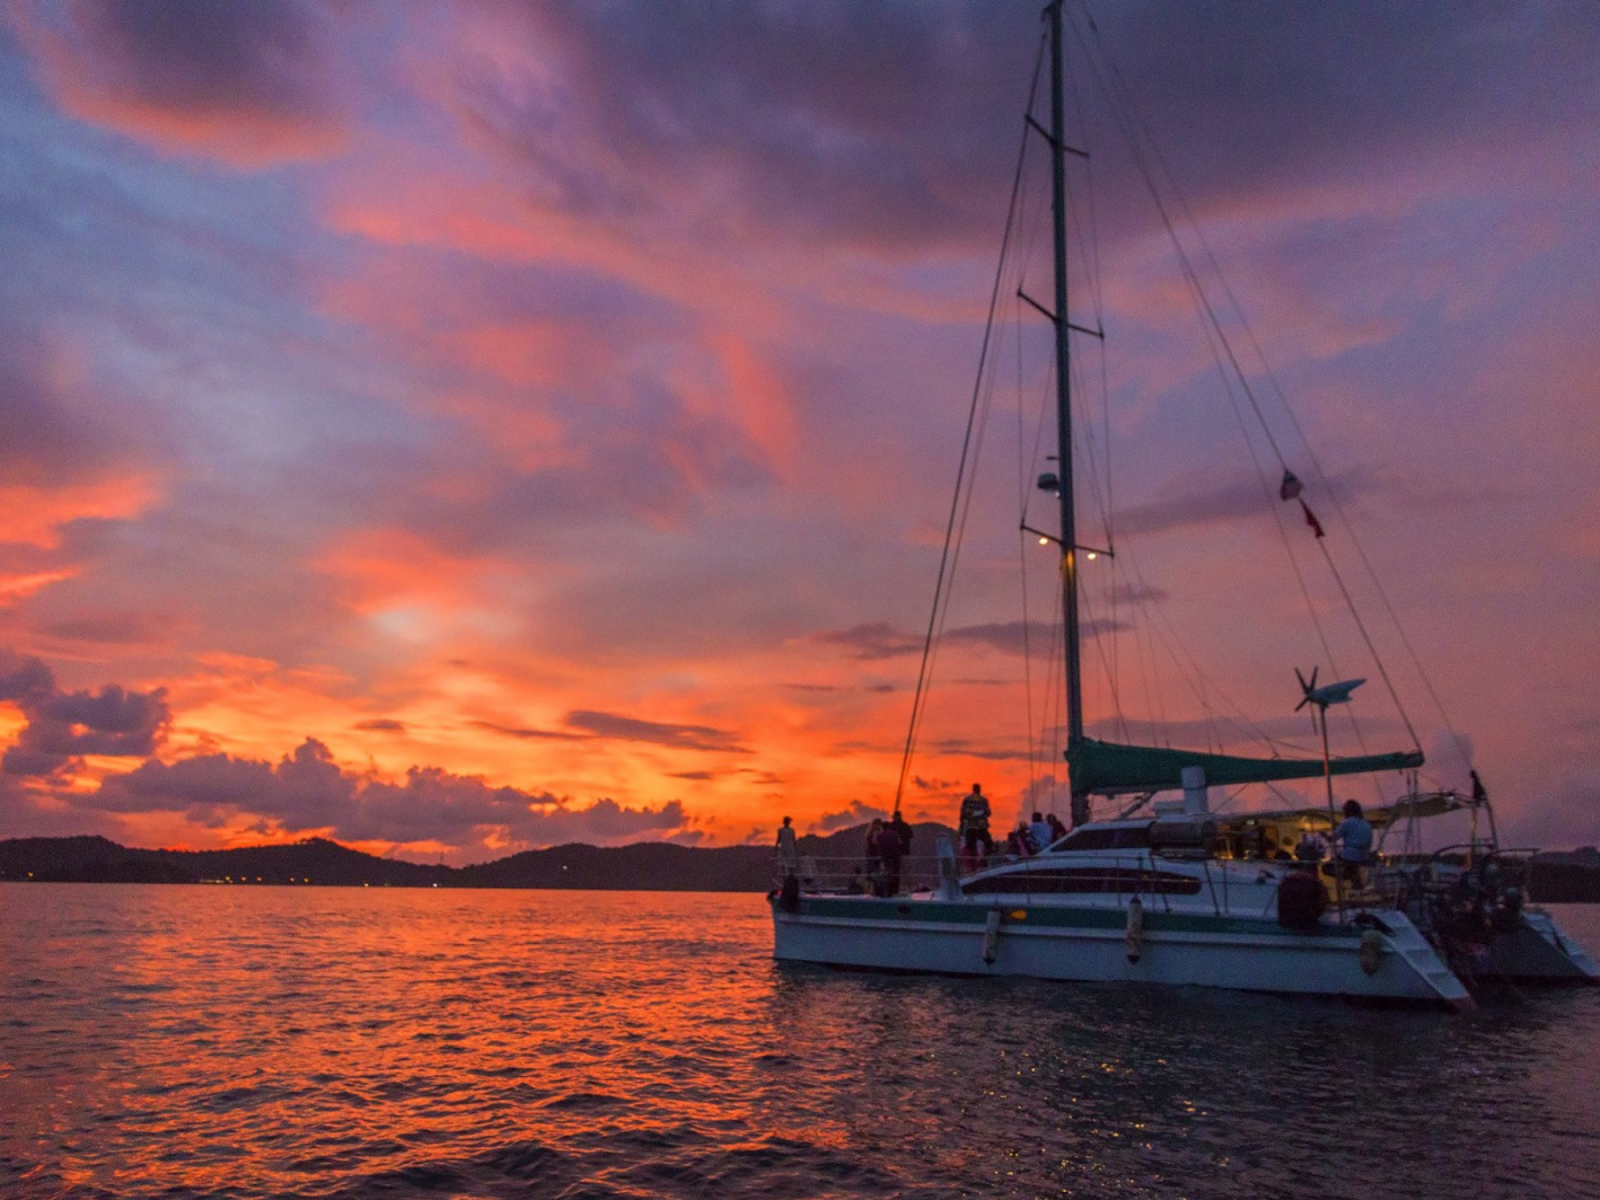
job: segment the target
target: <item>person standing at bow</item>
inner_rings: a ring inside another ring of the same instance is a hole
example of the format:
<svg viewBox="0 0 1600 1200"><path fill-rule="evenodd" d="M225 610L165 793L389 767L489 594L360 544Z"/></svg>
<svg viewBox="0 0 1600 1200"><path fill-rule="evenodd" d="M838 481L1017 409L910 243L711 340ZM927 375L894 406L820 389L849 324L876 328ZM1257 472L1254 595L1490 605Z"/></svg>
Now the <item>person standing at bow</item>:
<svg viewBox="0 0 1600 1200"><path fill-rule="evenodd" d="M881 897L892 897L897 895L900 887L902 864L902 845L895 825L892 821L883 825L878 834L876 845L881 867L878 885L875 894Z"/></svg>
<svg viewBox="0 0 1600 1200"><path fill-rule="evenodd" d="M972 790L962 801L959 818L958 834L969 869L974 869L979 860L976 847L981 843L984 847L983 856L992 855L994 843L989 830L991 811L989 801L982 793L980 784L974 783Z"/></svg>
<svg viewBox="0 0 1600 1200"><path fill-rule="evenodd" d="M792 826L792 818L784 815L776 840L782 874L786 878L798 875L798 851L796 833Z"/></svg>

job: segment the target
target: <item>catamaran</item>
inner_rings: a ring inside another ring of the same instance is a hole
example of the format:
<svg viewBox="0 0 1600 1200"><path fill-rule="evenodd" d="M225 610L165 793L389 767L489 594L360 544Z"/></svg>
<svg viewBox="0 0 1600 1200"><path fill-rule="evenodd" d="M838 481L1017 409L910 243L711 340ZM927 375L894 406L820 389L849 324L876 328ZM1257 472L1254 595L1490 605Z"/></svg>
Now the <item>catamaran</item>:
<svg viewBox="0 0 1600 1200"><path fill-rule="evenodd" d="M1328 709L1348 702L1360 679L1317 686L1315 673L1301 685L1322 736L1322 756L1256 758L1108 741L1086 736L1078 582L1081 560L1115 552L1081 545L1076 528L1070 363L1074 335L1103 339L1103 332L1072 322L1068 299L1066 159L1083 153L1069 144L1064 112L1063 4L1057 0L1044 10L1050 77L1050 126L1026 115L1027 130L1048 146L1052 196L1053 307L1019 294L1053 326L1057 471L1041 474L1038 486L1059 496L1059 532L1022 528L1059 549L1065 684L1066 753L1073 829L1048 847L964 866L945 839L931 878L905 895L859 895L848 869L789 859L771 895L775 958L855 968L1214 987L1294 994L1413 1001L1465 1009L1484 980L1600 983L1596 963L1526 900L1526 856L1498 849L1486 793L1476 783L1471 793L1419 791L1420 750L1338 757L1329 752ZM1394 773L1408 781L1405 797L1367 814L1381 838L1425 818L1466 811L1473 821L1472 839L1452 853L1383 856L1342 878L1330 878L1328 864L1296 856L1296 847L1334 832L1334 777ZM1321 778L1329 805L1246 813L1213 812L1211 789ZM1280 499L1298 500L1302 484L1285 466ZM1091 798L1124 806L1108 819L1091 820ZM1487 815L1490 833L1479 837L1479 814ZM924 692L919 681L913 731ZM1323 534L1307 506L1306 521Z"/></svg>

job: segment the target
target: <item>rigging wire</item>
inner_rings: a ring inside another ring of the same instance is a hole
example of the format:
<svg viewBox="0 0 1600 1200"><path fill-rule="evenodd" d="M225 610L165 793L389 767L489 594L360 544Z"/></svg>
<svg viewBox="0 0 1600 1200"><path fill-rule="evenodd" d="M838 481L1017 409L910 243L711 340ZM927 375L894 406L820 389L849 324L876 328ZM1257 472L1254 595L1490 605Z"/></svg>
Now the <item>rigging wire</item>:
<svg viewBox="0 0 1600 1200"><path fill-rule="evenodd" d="M1238 317L1241 328L1273 394L1277 399L1312 467L1318 481L1360 562L1413 666L1465 762L1472 763L1470 748L1455 726L1405 628L1342 503L1276 373L1250 324L1243 319L1243 307L1221 267L1211 246L1174 182L1171 186L1202 250L1231 308ZM1420 745L1402 706L1396 703L1419 750ZM1163 171L1172 179L1163 162Z"/></svg>
<svg viewBox="0 0 1600 1200"><path fill-rule="evenodd" d="M1025 121L1003 235L1001 261L997 266L979 358L979 366L967 422L935 588L935 593L922 655L902 761L895 792L894 813L901 812L906 780L915 748L919 724L926 705L930 675L936 655L936 645L948 607L947 577L953 576L973 491L967 466L971 457L975 474L977 451L982 441L981 413L984 409L985 377L993 374L987 370L1001 285L1004 276L1027 153L1029 130ZM1045 42L1041 36L1029 92L1031 109L1044 59Z"/></svg>
<svg viewBox="0 0 1600 1200"><path fill-rule="evenodd" d="M1203 308L1206 332L1214 350L1219 343L1233 369L1233 377L1223 373L1224 385L1244 433L1242 413L1238 408L1233 385L1235 377L1257 419L1257 423L1284 471L1288 471L1288 465L1255 394L1212 305L1200 282L1198 273L1184 249L1163 203L1157 197L1156 204L1169 237L1179 255L1180 267L1193 297ZM1153 156L1191 227L1191 234L1201 246L1233 309L1240 326L1246 331L1257 357L1266 368L1281 405L1288 414L1329 499L1363 561L1367 562L1334 490L1323 471L1294 413L1282 391L1248 322L1244 320L1241 307L1200 228L1154 144L1154 140L1141 124L1140 130L1150 145ZM1325 541L1318 539L1320 549L1352 618L1414 746L1420 750L1420 742L1381 655L1371 637L1348 588L1339 572ZM1337 675L1333 655L1289 543L1281 514L1276 505L1271 504L1271 485L1252 447L1251 456L1292 564L1328 661ZM1142 153L1136 144L1133 149L1135 159L1153 194L1155 189ZM1139 120L1136 107L1133 116ZM1249 445L1248 432L1244 439Z"/></svg>
<svg viewBox="0 0 1600 1200"><path fill-rule="evenodd" d="M1238 322L1247 331L1253 351L1265 366L1267 360L1246 319L1236 296L1228 285L1215 256L1186 203L1145 122L1125 78L1100 41L1098 29L1091 20L1089 24L1111 76L1109 80L1092 54L1085 54L1102 83L1112 114L1126 137L1134 160L1165 228L1191 290L1204 312L1205 322L1214 335L1214 346L1219 343L1263 434L1284 472L1289 472L1287 460L1210 298L1199 284L1198 273L1176 230L1166 203L1157 187L1144 148L1148 148L1178 206L1188 220L1191 233L1203 250L1214 274L1218 276ZM1336 496L1309 445L1301 426L1268 364L1267 374L1282 407L1287 413L1344 527L1382 598L1391 618L1448 726L1448 717L1401 627L1366 555L1355 538ZM1334 564L1328 547L1324 544L1320 547L1354 622L1414 746L1420 751L1420 742L1388 670L1355 605L1353 597ZM1318 633L1331 662L1332 658L1318 622ZM1235 402L1231 382L1228 387L1230 402ZM1083 36L1074 22L1074 32L1081 40ZM1270 484L1264 482L1270 498ZM1458 747L1462 744L1457 734ZM1276 515L1276 506L1270 506Z"/></svg>
<svg viewBox="0 0 1600 1200"><path fill-rule="evenodd" d="M1124 76L1101 45L1109 80L1073 18L1071 27L1096 75L1175 252L1232 409L1325 656L1331 665L1334 657L1278 506L1272 503L1274 491L1246 420L1245 404L1254 416L1259 433L1286 474L1287 459L1225 327L1222 315L1202 285L1196 262L1182 240L1169 205L1157 187L1157 171L1170 189L1177 210L1186 219L1232 310L1227 315L1241 326L1398 633L1465 759L1465 740L1457 735L1231 289L1139 113ZM1027 459L1024 457L1028 419L1023 402L1023 319L1019 302L1036 228L1030 229L1032 213L1023 195L1030 127L1025 122L893 807L899 813L930 692L934 666L950 610L955 574L976 489L975 482L987 421L993 405L1008 322L1015 341L1019 508L1025 524L1030 496ZM1102 624L1086 589L1082 596L1090 630L1096 630L1096 652L1107 679L1116 724L1127 738L1118 636L1121 592L1116 577L1125 571L1133 583L1125 593L1150 619L1134 625L1141 675L1148 664L1146 699L1154 699L1163 726L1168 725L1158 671L1154 670L1158 642L1196 698L1211 748L1220 748L1217 725L1243 728L1226 712L1219 712L1211 695L1233 710L1252 733L1275 747L1290 745L1268 735L1203 671L1167 614L1148 597L1160 594L1146 584L1131 553L1126 568L1113 560L1107 602L1110 622ZM1103 342L1099 349L1101 413L1080 412L1078 421L1088 491L1099 506L1107 549L1114 548L1115 508L1112 488L1108 357ZM1022 562L1024 689L1027 703L1028 749L1032 785L1041 782L1040 757L1050 733L1054 701L1065 688L1065 678L1053 679L1039 714L1044 726L1035 726L1032 635L1028 601L1027 534L1019 536L1019 554ZM1078 231L1079 265L1088 278L1099 328L1105 328L1098 227L1091 187L1086 219L1070 201L1061 219ZM1419 740L1371 635L1319 529L1318 547L1413 742L1420 749ZM1000 291L1013 269L1017 271L1019 298L1010 321L1000 303ZM1026 109L1032 114L1045 53L1042 37ZM1082 363L1074 356L1075 396L1087 396ZM1045 411L1041 407L1032 460L1037 463ZM1075 75L1073 98L1081 122L1084 119ZM1052 661L1061 632L1052 623ZM1087 24L1097 43L1101 35L1091 18ZM1057 572L1057 599L1064 584L1063 572ZM1074 463L1062 464L1063 483ZM1068 312L1057 313L1057 320L1068 321Z"/></svg>

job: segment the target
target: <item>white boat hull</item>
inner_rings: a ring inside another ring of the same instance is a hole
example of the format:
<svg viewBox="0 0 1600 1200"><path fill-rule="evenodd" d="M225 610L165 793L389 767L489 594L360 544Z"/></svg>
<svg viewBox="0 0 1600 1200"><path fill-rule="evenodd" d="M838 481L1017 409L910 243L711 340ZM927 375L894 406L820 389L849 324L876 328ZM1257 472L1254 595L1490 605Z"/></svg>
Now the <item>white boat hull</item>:
<svg viewBox="0 0 1600 1200"><path fill-rule="evenodd" d="M1496 974L1515 982L1533 984L1600 984L1600 966L1571 938L1561 933L1551 918L1541 910L1524 911L1517 929L1496 936L1489 947Z"/></svg>
<svg viewBox="0 0 1600 1200"><path fill-rule="evenodd" d="M1471 1008L1470 994L1406 917L1393 911L1379 914L1368 949L1371 973L1362 968L1362 928L1328 923L1308 934L1285 930L1274 919L1153 911L1147 913L1137 961L1130 961L1125 908L942 900L804 896L793 913L774 903L775 958L855 968L1084 981L1194 985L1267 992L1413 1001Z"/></svg>

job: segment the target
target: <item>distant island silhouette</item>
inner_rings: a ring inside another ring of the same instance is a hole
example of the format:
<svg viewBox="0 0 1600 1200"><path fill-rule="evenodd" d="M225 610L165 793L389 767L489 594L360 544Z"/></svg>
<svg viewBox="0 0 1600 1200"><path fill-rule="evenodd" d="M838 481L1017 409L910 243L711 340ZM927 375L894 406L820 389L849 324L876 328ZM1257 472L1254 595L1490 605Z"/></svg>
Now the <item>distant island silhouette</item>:
<svg viewBox="0 0 1600 1200"><path fill-rule="evenodd" d="M295 843L200 851L129 848L99 836L0 840L0 881L375 887L429 887L731 892L765 892L771 885L772 848L764 844L712 848L690 847L667 842L642 842L608 848L576 843L517 853L494 861L460 867L422 864L374 856L319 837ZM1530 889L1533 900L1548 902L1600 902L1600 849L1588 847L1575 851L1543 853L1535 857ZM798 840L802 856L840 859L864 856L865 824L825 835L806 835ZM943 824L916 824L913 854L930 856L939 833L951 833Z"/></svg>
<svg viewBox="0 0 1600 1200"><path fill-rule="evenodd" d="M348 886L765 892L770 887L774 848L767 844L704 848L657 841L609 847L577 843L521 852L490 862L459 867L423 864L374 856L320 837L289 844L197 851L129 848L99 836L0 840L0 881ZM807 835L799 839L800 854L820 858L864 857L866 826L861 824L825 836ZM932 856L937 834L951 832L944 826L927 822L915 826L913 854Z"/></svg>

